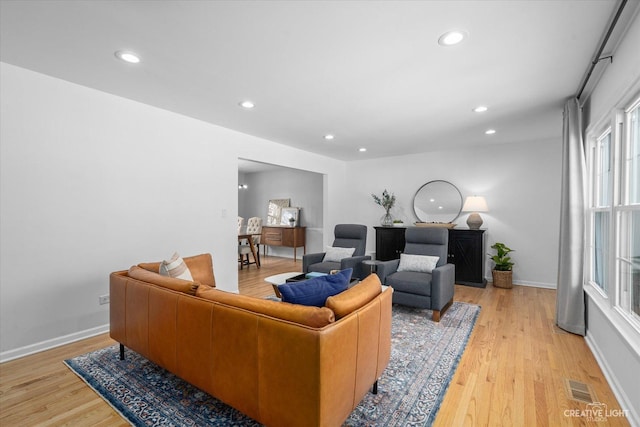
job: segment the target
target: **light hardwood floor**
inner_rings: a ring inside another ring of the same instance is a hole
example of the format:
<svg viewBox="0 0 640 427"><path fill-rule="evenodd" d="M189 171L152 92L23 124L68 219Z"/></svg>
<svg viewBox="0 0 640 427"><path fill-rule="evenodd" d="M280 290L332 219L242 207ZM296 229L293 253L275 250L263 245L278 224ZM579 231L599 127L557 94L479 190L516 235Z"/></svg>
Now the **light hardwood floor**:
<svg viewBox="0 0 640 427"><path fill-rule="evenodd" d="M598 402L604 403L609 411L621 409L595 360L582 337L561 332L554 325L555 291L521 286L509 290L494 288L490 284L485 290L456 285L455 300L481 305L482 309L464 355L452 380L435 422L435 426L629 426L625 417L610 417L599 423L577 415L576 410L585 410L588 405L569 399L564 386L564 378L585 382L591 386ZM124 420L61 362L66 359L115 343L106 334L5 363L0 365L0 426L125 426ZM261 297L273 294L272 287L263 280L267 276L288 271L299 271L302 263L282 258L264 257L261 270L253 266L238 273L240 293Z"/></svg>

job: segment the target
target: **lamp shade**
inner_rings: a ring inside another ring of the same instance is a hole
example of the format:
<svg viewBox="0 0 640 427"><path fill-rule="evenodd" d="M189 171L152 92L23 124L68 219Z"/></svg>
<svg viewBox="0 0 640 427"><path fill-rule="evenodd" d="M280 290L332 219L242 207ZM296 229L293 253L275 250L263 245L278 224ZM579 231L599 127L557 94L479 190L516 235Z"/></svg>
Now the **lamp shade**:
<svg viewBox="0 0 640 427"><path fill-rule="evenodd" d="M488 207L485 198L482 196L468 196L465 200L462 210L465 212L489 212Z"/></svg>

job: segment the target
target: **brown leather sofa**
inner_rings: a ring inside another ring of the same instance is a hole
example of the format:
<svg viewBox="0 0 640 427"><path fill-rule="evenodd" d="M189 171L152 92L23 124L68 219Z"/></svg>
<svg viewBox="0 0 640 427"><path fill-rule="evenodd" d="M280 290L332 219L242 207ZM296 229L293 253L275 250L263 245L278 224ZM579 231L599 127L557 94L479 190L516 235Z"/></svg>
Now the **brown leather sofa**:
<svg viewBox="0 0 640 427"><path fill-rule="evenodd" d="M389 362L390 350L392 288L382 289L377 275L372 275L353 287L328 299L325 307L311 307L249 297L215 289L211 256L206 254L184 259L193 277L193 282L157 275L159 263L140 264L128 270L110 274L110 336L121 344L121 358L126 346L266 426L340 426L370 389L377 386L377 380Z"/></svg>

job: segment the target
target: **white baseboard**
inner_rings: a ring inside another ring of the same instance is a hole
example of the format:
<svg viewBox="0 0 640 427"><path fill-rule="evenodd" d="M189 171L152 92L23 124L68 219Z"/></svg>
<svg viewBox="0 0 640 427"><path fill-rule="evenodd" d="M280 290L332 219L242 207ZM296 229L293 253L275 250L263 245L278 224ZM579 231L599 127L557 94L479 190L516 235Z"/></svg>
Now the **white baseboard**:
<svg viewBox="0 0 640 427"><path fill-rule="evenodd" d="M514 282L514 284L524 286L534 287L548 289L557 289L557 288L556 284L548 283L537 282L523 281L517 281L519 282Z"/></svg>
<svg viewBox="0 0 640 427"><path fill-rule="evenodd" d="M633 406L630 400L620 385L595 341L593 341L588 333L585 337L585 341L590 349L602 371L617 400L620 404L622 409L628 411L626 415L628 421L632 427L640 427L640 415Z"/></svg>
<svg viewBox="0 0 640 427"><path fill-rule="evenodd" d="M0 353L0 363L2 363L40 352L88 338L105 333L109 332L109 324L105 324L97 327L48 340Z"/></svg>
<svg viewBox="0 0 640 427"><path fill-rule="evenodd" d="M516 285L549 289L557 289L557 285L554 283L547 283L539 282L525 281L520 280L512 282L514 283L512 284ZM485 277L488 283L492 283L493 279L492 277Z"/></svg>

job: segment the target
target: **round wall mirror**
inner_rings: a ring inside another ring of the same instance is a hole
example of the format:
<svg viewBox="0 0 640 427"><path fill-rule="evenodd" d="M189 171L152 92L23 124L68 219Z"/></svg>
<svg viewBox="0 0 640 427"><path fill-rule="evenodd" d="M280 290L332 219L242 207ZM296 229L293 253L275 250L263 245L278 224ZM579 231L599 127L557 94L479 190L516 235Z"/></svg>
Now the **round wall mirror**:
<svg viewBox="0 0 640 427"><path fill-rule="evenodd" d="M460 192L456 186L447 181L439 180L435 180L427 183L420 187L414 196L413 205L414 213L420 222L451 223L458 217L461 212L463 200Z"/></svg>

